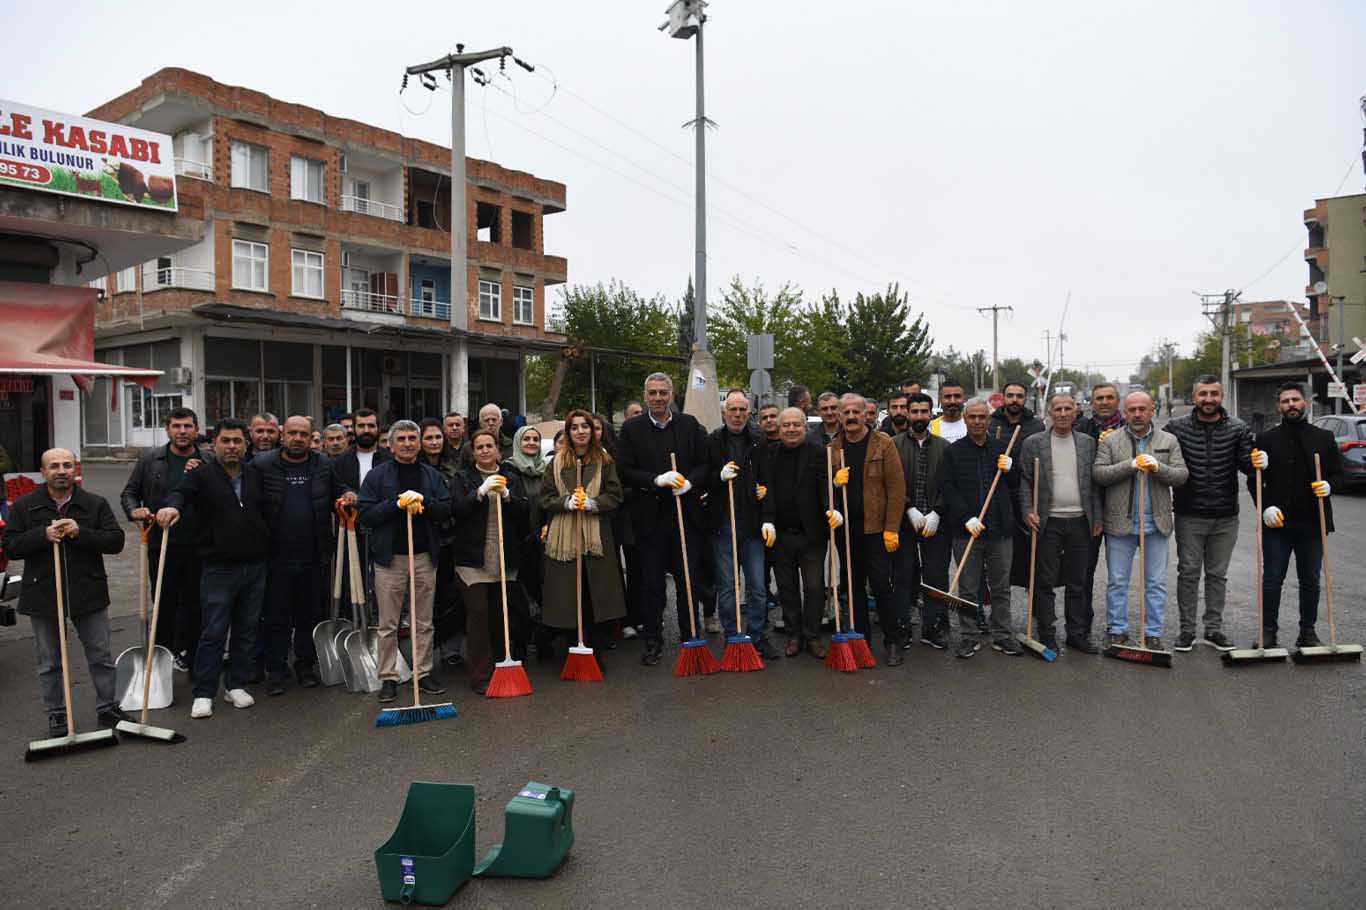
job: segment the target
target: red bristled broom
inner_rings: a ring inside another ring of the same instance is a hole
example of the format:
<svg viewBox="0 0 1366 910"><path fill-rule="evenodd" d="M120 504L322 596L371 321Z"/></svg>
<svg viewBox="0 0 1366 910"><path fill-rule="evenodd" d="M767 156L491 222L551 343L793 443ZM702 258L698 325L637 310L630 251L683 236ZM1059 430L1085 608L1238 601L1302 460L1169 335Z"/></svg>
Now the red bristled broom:
<svg viewBox="0 0 1366 910"><path fill-rule="evenodd" d="M583 569L582 565L584 542L582 519L582 511L578 510L574 516L576 591L578 645L569 649L561 674L561 679L570 681L603 682L603 676L592 648L586 646L584 640L582 575ZM581 486L581 466L576 462L576 489Z"/></svg>
<svg viewBox="0 0 1366 910"><path fill-rule="evenodd" d="M502 603L502 616L505 647L505 659L497 663L485 693L488 698L518 697L532 694L532 686L521 662L512 659L509 626L509 618L504 551L504 535L501 505L502 499L501 490L492 491L497 528L500 592Z"/></svg>
<svg viewBox="0 0 1366 910"><path fill-rule="evenodd" d="M736 634L728 637L721 664L721 670L729 672L746 672L763 670L765 666L753 643L752 638L743 632L740 598L740 579L738 563L738 548L735 513L734 489L734 479L727 482L732 550L732 562L736 620Z"/></svg>
<svg viewBox="0 0 1366 910"><path fill-rule="evenodd" d="M858 666L850 647L848 635L842 631L837 592L838 578L838 566L836 560L836 541L834 525L828 518L829 528L829 558L827 596L832 608L835 630L828 645L825 663L827 667L842 672L857 672ZM827 483L830 493L830 511L834 511L833 461L832 450L826 447Z"/></svg>
<svg viewBox="0 0 1366 910"><path fill-rule="evenodd" d="M855 592L853 583L852 566L851 534L848 518L849 514L847 484L840 487L845 518L844 531L846 547L846 565L848 605L849 610L848 625L848 641L853 657L859 669L875 668L877 663L864 635L856 631L854 612L855 597L867 597L863 591ZM840 467L845 468L844 452L840 449Z"/></svg>
<svg viewBox="0 0 1366 910"><path fill-rule="evenodd" d="M706 640L698 636L693 595L691 584L682 502L681 496L674 495L684 574L685 588L690 625L690 638L681 644L680 651L673 669L674 676L682 677L714 674L720 667L711 653ZM671 469L677 473L676 454L670 453ZM682 603L677 607L682 610Z"/></svg>

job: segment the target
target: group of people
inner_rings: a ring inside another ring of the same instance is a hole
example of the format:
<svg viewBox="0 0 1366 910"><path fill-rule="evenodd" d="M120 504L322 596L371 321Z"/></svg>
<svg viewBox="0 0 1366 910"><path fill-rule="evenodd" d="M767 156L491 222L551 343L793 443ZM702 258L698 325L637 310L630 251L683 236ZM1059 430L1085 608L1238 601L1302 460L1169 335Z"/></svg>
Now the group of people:
<svg viewBox="0 0 1366 910"><path fill-rule="evenodd" d="M1176 538L1180 652L1193 648L1200 619L1206 644L1231 650L1223 625L1227 569L1238 534L1238 475L1260 480L1265 511L1264 636L1276 642L1281 588L1293 553L1299 578L1299 647L1315 646L1320 567L1319 500L1332 530L1330 480L1341 470L1332 435L1307 423L1303 388L1289 382L1279 390L1280 424L1257 435L1224 411L1218 377L1202 376L1193 387L1194 412L1157 429L1151 397L1102 384L1091 389L1089 416L1070 393L1051 396L1046 422L1026 408L1026 387L1009 383L997 410L950 379L939 387L939 407L911 381L889 396L881 424L877 401L855 393L818 395L795 387L785 408L764 404L755 416L743 391L725 396L722 426L710 432L675 406L672 380L654 372L615 435L608 418L571 410L548 458L533 425L504 436L502 409L486 404L471 428L462 415L393 423L382 438L376 413L362 409L317 432L308 416L218 420L205 447L195 412L177 407L166 420L167 441L140 456L120 497L124 514L146 531L151 582L165 548L158 640L193 681L192 718L209 717L219 689L234 708L254 704L248 687L264 684L270 696L319 684L311 632L325 611L337 526L348 514L357 517L367 591L378 617L380 702L397 698L399 631L416 625L412 669L426 695L446 691L435 668L437 645L482 693L502 652L584 641L603 664L619 633L642 640L641 662L652 667L664 658L667 576L673 576L679 640L694 637L694 627L750 636L763 658L825 656L827 622L834 607L869 639L875 611L886 665L903 664L915 639L937 650L949 647L952 629L942 599L921 596L922 584L947 591L953 566L960 598L984 608L958 612L956 657L969 659L987 642L1002 655L1019 655L1011 588L1028 583L1030 534L1038 534L1033 635L1058 648L1055 588L1063 587L1066 648L1094 654L1092 588L1102 545L1106 551L1105 643L1131 643L1128 594L1141 527L1145 540L1146 627L1133 632L1148 649L1162 649L1169 541ZM124 538L108 502L76 485L73 453L53 448L41 458L45 484L16 502L4 537L7 554L25 562L20 610L33 620L43 700L54 736L65 731L55 617L53 542L62 545L70 614L90 665L100 724L118 723L102 557L120 552ZM504 642L502 610L519 614ZM1196 616L1201 575L1205 586L1203 616ZM786 634L783 648L769 639L769 628Z"/></svg>

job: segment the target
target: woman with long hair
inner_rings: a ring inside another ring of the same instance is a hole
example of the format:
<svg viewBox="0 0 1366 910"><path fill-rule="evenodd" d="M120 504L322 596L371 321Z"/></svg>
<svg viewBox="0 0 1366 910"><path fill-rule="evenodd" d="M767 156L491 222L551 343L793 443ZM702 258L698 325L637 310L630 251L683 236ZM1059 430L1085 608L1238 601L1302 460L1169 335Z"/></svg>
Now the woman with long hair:
<svg viewBox="0 0 1366 910"><path fill-rule="evenodd" d="M539 505L550 520L545 541L543 623L558 629L573 630L577 627L575 563L582 556L583 623L586 643L593 647L600 666L609 643L611 624L625 615L624 596L618 554L611 518L622 504L624 492L611 456L603 448L590 412L575 408L565 419L565 448L557 454L544 481Z"/></svg>

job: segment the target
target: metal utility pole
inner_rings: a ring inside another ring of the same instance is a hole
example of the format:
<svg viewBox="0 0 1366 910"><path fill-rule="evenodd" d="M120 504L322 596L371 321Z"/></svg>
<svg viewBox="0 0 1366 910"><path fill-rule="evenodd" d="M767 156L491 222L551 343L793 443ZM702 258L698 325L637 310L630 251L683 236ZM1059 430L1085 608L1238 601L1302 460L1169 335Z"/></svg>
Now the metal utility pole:
<svg viewBox="0 0 1366 910"><path fill-rule="evenodd" d="M1168 368L1167 398L1170 403L1174 398L1174 376L1173 361L1174 347L1168 338L1164 337L1160 342L1162 351L1166 356Z"/></svg>
<svg viewBox="0 0 1366 910"><path fill-rule="evenodd" d="M992 391L1000 391L999 380L999 335L998 330L999 312L1003 310L1013 312L1013 307L997 305L982 307L977 308L978 313L991 312L993 320L993 332Z"/></svg>
<svg viewBox="0 0 1366 910"><path fill-rule="evenodd" d="M1345 297L1332 297L1338 311L1339 321L1336 368L1338 380L1343 385L1344 395L1348 393L1345 382L1340 379L1343 375L1343 358L1346 345L1345 324ZM1334 415L1342 414L1343 397L1334 397Z"/></svg>
<svg viewBox="0 0 1366 910"><path fill-rule="evenodd" d="M451 93L451 132L450 281L451 287L450 324L454 337L451 353L450 408L468 414L468 345L464 333L468 332L467 237L467 195L465 157L465 102L464 81L466 68L491 59L503 59L513 55L513 50L506 46L468 54L463 53L464 44L456 44L457 52L427 63L406 67L404 82L405 88L408 76L424 76L423 85L431 90L435 90L435 80L431 73L442 70L448 74Z"/></svg>
<svg viewBox="0 0 1366 910"><path fill-rule="evenodd" d="M1232 320L1233 304L1237 302L1241 293L1230 289L1218 294L1205 294L1198 292L1192 292L1201 298L1203 314L1209 319L1221 338L1222 343L1221 360L1221 381L1227 395L1231 392L1230 340L1232 333Z"/></svg>

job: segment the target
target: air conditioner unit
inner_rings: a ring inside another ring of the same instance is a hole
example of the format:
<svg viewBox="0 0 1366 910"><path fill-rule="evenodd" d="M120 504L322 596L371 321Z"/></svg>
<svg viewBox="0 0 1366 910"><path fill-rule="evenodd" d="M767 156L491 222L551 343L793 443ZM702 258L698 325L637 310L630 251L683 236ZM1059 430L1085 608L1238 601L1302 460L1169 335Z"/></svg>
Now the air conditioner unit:
<svg viewBox="0 0 1366 910"><path fill-rule="evenodd" d="M341 260L342 268L350 268L351 264L351 253L343 250Z"/></svg>
<svg viewBox="0 0 1366 910"><path fill-rule="evenodd" d="M169 368L168 375L171 382L175 385L181 387L189 387L192 383L192 372L190 367L184 366Z"/></svg>
<svg viewBox="0 0 1366 910"><path fill-rule="evenodd" d="M389 374L401 374L405 372L404 358L399 355L385 355L382 360L382 372Z"/></svg>

